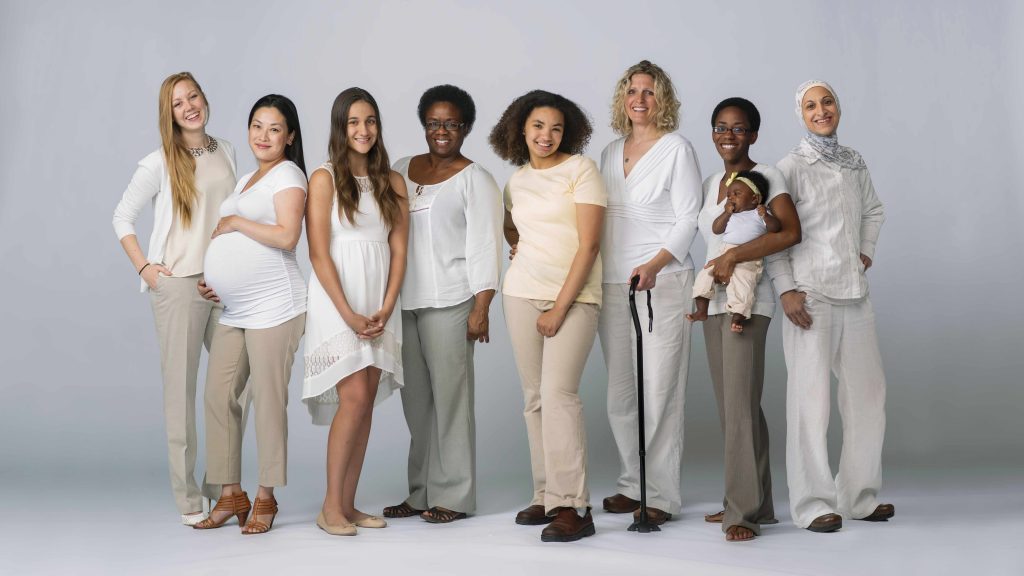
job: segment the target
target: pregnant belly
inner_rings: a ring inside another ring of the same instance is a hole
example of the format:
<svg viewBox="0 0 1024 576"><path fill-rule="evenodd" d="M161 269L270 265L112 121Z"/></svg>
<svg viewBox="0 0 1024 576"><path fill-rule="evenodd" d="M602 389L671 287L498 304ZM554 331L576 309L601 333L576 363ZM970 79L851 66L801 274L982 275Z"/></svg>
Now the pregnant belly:
<svg viewBox="0 0 1024 576"><path fill-rule="evenodd" d="M236 308L260 292L269 279L275 279L280 273L280 253L238 232L218 236L212 240L206 252L204 264L204 276L207 285L214 289L226 309Z"/></svg>

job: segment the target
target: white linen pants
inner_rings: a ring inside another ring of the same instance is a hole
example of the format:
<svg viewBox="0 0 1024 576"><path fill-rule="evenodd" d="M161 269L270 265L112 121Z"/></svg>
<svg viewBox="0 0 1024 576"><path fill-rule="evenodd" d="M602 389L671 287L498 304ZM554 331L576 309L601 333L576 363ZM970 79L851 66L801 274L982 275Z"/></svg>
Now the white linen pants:
<svg viewBox="0 0 1024 576"><path fill-rule="evenodd" d="M845 518L857 519L870 515L878 505L877 494L881 485L881 457L885 425L884 409L886 385L878 344L873 310L869 300L847 305L833 305L807 297L805 306L812 319L812 326L805 331L788 320L783 320L783 344L788 374L787 389L787 473L792 518L797 527L806 528L816 517L830 513L839 513ZM833 372L838 380L838 406L842 420L843 444L838 473L834 480L829 465L826 439L830 413L830 376Z"/></svg>
<svg viewBox="0 0 1024 576"><path fill-rule="evenodd" d="M680 478L683 444L683 424L685 393L689 359L691 323L684 317L691 309L691 295L694 278L693 269L658 276L655 288L651 291L654 323L652 331L648 331L646 294L637 293L637 308L643 330L647 498L649 506L675 515L681 511ZM603 305L599 322L599 336L608 372L607 401L608 417L618 450L621 466L616 491L637 501L640 497L638 438L638 419L635 354L636 342L628 300L629 284L603 284Z"/></svg>

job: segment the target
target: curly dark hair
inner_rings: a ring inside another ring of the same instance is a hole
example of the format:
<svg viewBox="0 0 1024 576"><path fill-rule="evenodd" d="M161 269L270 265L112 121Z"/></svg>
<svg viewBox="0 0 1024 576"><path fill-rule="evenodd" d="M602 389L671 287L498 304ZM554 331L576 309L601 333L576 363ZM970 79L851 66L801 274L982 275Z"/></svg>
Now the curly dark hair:
<svg viewBox="0 0 1024 576"><path fill-rule="evenodd" d="M726 108L731 107L735 107L741 110L746 117L752 132L758 132L761 122L761 118L758 110L752 102L742 97L731 97L720 102L714 109L711 116L711 126L714 128L719 113Z"/></svg>
<svg viewBox="0 0 1024 576"><path fill-rule="evenodd" d="M583 154L593 133L591 123L586 113L573 102L560 95L541 90L534 90L515 99L503 113L501 117L490 133L489 142L492 148L498 156L516 166L522 166L529 162L529 151L523 133L525 123L533 110L542 107L549 107L557 109L563 114L565 123L564 131L558 151L570 154Z"/></svg>
<svg viewBox="0 0 1024 576"><path fill-rule="evenodd" d="M448 102L458 109L465 125L464 134L468 135L471 131L476 119L476 108L472 97L464 90L453 85L445 84L427 89L420 98L417 111L421 126L426 126L426 114L431 106L439 102Z"/></svg>
<svg viewBox="0 0 1024 576"><path fill-rule="evenodd" d="M746 171L741 171L736 174L737 178L742 177L746 178L753 182L757 187L760 193L759 204L764 204L770 192L770 186L767 178L757 171L753 170L744 170Z"/></svg>

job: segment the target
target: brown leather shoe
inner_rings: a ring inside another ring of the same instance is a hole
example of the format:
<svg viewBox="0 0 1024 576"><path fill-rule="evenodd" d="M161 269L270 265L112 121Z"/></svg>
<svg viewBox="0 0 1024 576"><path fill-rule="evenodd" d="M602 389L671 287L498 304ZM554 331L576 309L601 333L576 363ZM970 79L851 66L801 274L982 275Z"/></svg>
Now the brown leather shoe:
<svg viewBox="0 0 1024 576"><path fill-rule="evenodd" d="M613 513L629 513L639 509L640 502L618 493L614 495L603 499L603 508L606 512Z"/></svg>
<svg viewBox="0 0 1024 576"><path fill-rule="evenodd" d="M894 505L890 504L879 504L871 514L863 518L857 519L860 520L874 522L884 522L893 517L895 512Z"/></svg>
<svg viewBox="0 0 1024 576"><path fill-rule="evenodd" d="M648 507L647 510L648 520L653 524L659 526L672 519L672 514L653 507ZM640 515L640 510L639 508L633 512L634 521L639 521Z"/></svg>
<svg viewBox="0 0 1024 576"><path fill-rule="evenodd" d="M807 530L820 533L828 533L837 531L842 528L842 518L840 515L833 513L829 513L820 516L814 519L811 524L807 527Z"/></svg>
<svg viewBox="0 0 1024 576"><path fill-rule="evenodd" d="M584 537L595 535L595 529L589 507L585 516L580 517L574 508L566 507L557 508L557 513L554 519L547 527L542 530L541 537L542 542L569 542L579 540Z"/></svg>
<svg viewBox="0 0 1024 576"><path fill-rule="evenodd" d="M518 512L515 519L515 523L521 525L543 525L551 522L555 519L546 515L544 506L540 505L531 505L526 508Z"/></svg>

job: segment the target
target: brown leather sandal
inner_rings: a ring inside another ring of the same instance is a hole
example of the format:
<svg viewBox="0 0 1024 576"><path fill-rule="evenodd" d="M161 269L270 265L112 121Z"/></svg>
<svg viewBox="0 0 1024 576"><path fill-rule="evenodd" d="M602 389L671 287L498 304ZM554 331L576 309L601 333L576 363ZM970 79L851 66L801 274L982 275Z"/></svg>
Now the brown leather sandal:
<svg viewBox="0 0 1024 576"><path fill-rule="evenodd" d="M383 516L387 518L403 518L421 515L426 510L418 510L412 507L407 502L403 502L398 505L385 507L383 510Z"/></svg>
<svg viewBox="0 0 1024 576"><path fill-rule="evenodd" d="M236 516L241 527L245 524L250 512L252 506L245 491L233 495L224 497L217 500L216 506L211 511L209 517L193 526L194 529L209 529L218 528L224 525L232 516ZM229 514L225 516L220 521L214 520L214 514L218 512L228 512Z"/></svg>
<svg viewBox="0 0 1024 576"><path fill-rule="evenodd" d="M243 535L267 533L271 528L278 512L278 506L275 498L272 496L268 499L262 499L257 497L254 502L252 513L248 521L241 530ZM256 520L259 516L271 515L272 516L269 524Z"/></svg>
<svg viewBox="0 0 1024 576"><path fill-rule="evenodd" d="M724 519L725 509L713 514L705 514L704 521L708 523L722 523Z"/></svg>
<svg viewBox="0 0 1024 576"><path fill-rule="evenodd" d="M467 518L467 513L460 512L439 507L432 507L420 515L422 519L429 523L438 524L449 523L458 520Z"/></svg>

